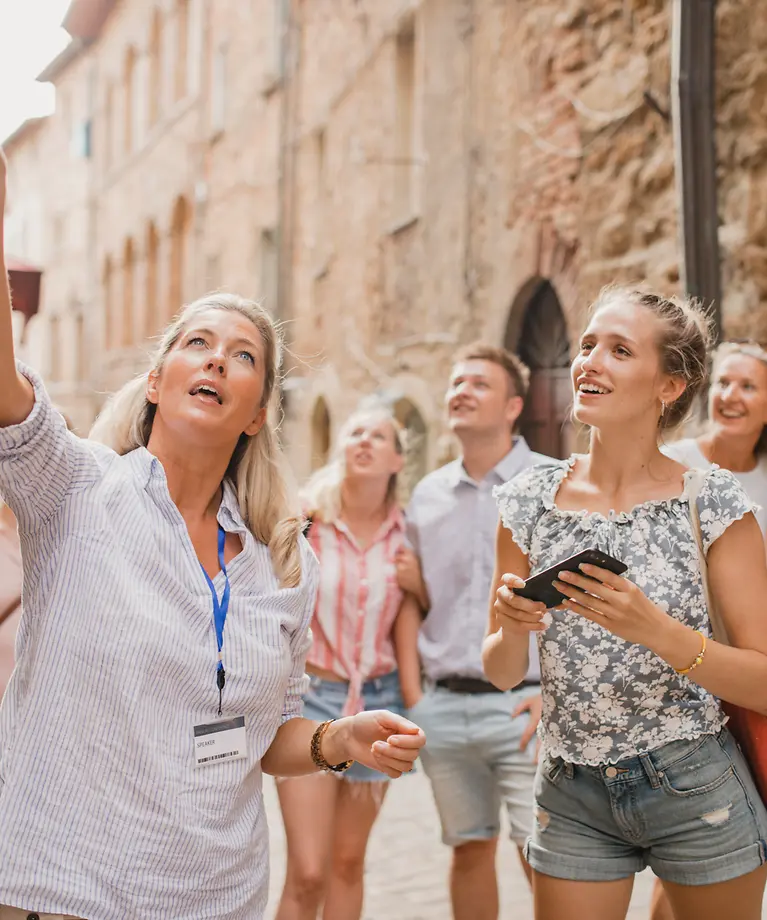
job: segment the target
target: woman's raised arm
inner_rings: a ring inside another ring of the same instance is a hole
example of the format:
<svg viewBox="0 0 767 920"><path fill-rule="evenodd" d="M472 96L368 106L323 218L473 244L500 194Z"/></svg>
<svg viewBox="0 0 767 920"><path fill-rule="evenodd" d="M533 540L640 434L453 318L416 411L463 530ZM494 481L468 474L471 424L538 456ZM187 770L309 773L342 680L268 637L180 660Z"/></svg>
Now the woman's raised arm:
<svg viewBox="0 0 767 920"><path fill-rule="evenodd" d="M34 395L32 385L17 372L14 351L11 309L11 298L5 257L4 234L4 223L6 196L7 163L4 154L0 148L0 427L6 427L19 423L27 418L34 405Z"/></svg>

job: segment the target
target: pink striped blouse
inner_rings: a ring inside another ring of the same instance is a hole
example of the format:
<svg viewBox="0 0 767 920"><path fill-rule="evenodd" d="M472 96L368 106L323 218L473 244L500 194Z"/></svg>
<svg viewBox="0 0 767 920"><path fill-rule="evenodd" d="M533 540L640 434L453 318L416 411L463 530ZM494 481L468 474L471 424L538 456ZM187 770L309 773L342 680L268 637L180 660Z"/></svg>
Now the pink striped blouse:
<svg viewBox="0 0 767 920"><path fill-rule="evenodd" d="M307 536L320 564L320 581L316 607L312 622L313 644L306 663L332 672L349 682L349 691L344 714L353 714L363 709L362 686L366 681L391 673L397 667L392 630L403 596L396 579L395 554L405 541L403 512L396 506L369 545L363 550L342 520L329 523L314 520Z"/></svg>

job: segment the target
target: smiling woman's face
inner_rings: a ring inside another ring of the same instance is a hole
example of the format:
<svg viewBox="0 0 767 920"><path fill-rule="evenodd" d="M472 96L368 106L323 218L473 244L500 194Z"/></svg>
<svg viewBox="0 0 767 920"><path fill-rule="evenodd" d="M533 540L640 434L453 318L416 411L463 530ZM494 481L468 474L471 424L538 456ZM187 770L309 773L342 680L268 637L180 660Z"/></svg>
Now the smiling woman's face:
<svg viewBox="0 0 767 920"><path fill-rule="evenodd" d="M146 398L157 407L155 420L184 441L211 447L221 446L233 449L242 434L256 435L266 419L266 409L262 407L265 378L264 346L259 332L250 320L237 311L211 308L200 312L190 318L178 339L167 355L159 372L150 375Z"/></svg>
<svg viewBox="0 0 767 920"><path fill-rule="evenodd" d="M752 438L755 444L767 422L767 365L757 358L747 354L735 352L719 359L715 365L709 395L709 411L711 420L718 429L732 437Z"/></svg>
<svg viewBox="0 0 767 920"><path fill-rule="evenodd" d="M595 312L582 336L579 352L572 364L571 370L574 395L574 414L577 420L596 428L654 420L657 425L662 401L670 402L679 396L683 385L663 373L660 363L659 338L662 330L661 321L645 306L617 301L606 305Z"/></svg>

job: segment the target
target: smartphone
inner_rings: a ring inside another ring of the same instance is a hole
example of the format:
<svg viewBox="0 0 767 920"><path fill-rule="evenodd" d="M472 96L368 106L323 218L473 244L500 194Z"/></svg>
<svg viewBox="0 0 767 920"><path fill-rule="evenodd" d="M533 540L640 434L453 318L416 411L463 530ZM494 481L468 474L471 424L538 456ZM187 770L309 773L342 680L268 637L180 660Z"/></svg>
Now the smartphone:
<svg viewBox="0 0 767 920"><path fill-rule="evenodd" d="M514 594L539 602L545 603L547 608L558 606L568 596L563 594L552 585L558 578L561 571L579 572L580 564L590 564L610 571L617 575L623 575L627 570L627 565L611 556L597 549L587 549L535 575L527 580L524 588L514 588Z"/></svg>

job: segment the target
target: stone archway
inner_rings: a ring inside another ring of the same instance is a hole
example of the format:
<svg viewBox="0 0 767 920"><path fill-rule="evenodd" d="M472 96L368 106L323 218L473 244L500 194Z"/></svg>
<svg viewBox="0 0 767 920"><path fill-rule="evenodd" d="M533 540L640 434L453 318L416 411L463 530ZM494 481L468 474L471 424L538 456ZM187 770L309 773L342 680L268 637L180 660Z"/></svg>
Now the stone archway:
<svg viewBox="0 0 767 920"><path fill-rule="evenodd" d="M331 423L329 411L325 399L321 396L316 400L311 417L311 471L313 472L326 464L329 459L331 443Z"/></svg>
<svg viewBox="0 0 767 920"><path fill-rule="evenodd" d="M402 500L407 502L414 487L427 472L428 445L427 440L427 427L422 414L410 399L403 397L396 401L393 407L394 415L405 430L406 434L406 452L405 465L400 478L403 486L400 491Z"/></svg>
<svg viewBox="0 0 767 920"><path fill-rule="evenodd" d="M570 346L565 317L557 294L549 279L534 278L524 285L516 297L509 316L504 343L505 347L517 353L531 371L530 385L525 407L520 422L520 430L532 449L550 456L562 458L570 454L574 442L570 414L572 399L569 369L570 361Z"/></svg>

